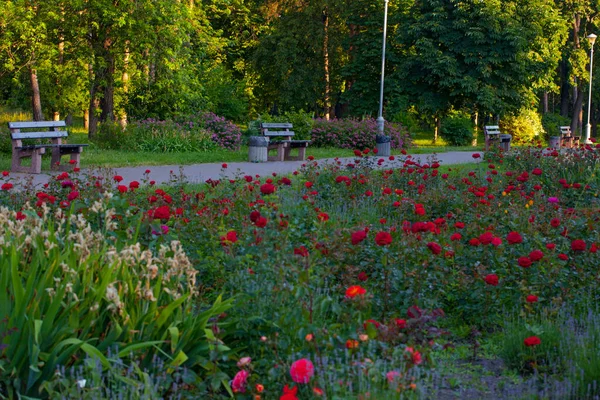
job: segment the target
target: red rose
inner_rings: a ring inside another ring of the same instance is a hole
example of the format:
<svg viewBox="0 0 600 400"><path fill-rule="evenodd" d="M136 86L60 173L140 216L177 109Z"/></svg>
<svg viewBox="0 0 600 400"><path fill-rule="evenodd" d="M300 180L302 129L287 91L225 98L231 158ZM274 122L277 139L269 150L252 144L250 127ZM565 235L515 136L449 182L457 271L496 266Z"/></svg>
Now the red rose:
<svg viewBox="0 0 600 400"><path fill-rule="evenodd" d="M259 211L253 210L250 214L250 218L251 222L256 223L259 218L261 217L261 215Z"/></svg>
<svg viewBox="0 0 600 400"><path fill-rule="evenodd" d="M496 247L500 246L502 243L502 239L498 237L494 237L492 240L491 244Z"/></svg>
<svg viewBox="0 0 600 400"><path fill-rule="evenodd" d="M562 253L561 252L558 256L559 259L565 261L567 261L569 258L566 254Z"/></svg>
<svg viewBox="0 0 600 400"><path fill-rule="evenodd" d="M580 239L576 239L571 242L571 249L574 251L585 251L587 246L585 241Z"/></svg>
<svg viewBox="0 0 600 400"><path fill-rule="evenodd" d="M6 191L11 189L13 188L13 184L9 182L2 184L1 189L2 190Z"/></svg>
<svg viewBox="0 0 600 400"><path fill-rule="evenodd" d="M126 193L128 190L127 186L123 185L118 185L118 187L117 188L120 193Z"/></svg>
<svg viewBox="0 0 600 400"><path fill-rule="evenodd" d="M457 233L452 234L450 238L451 241L457 241L461 239L462 237L462 235L461 234L457 232Z"/></svg>
<svg viewBox="0 0 600 400"><path fill-rule="evenodd" d="M534 303L538 301L538 296L533 295L529 295L526 297L526 301L529 303Z"/></svg>
<svg viewBox="0 0 600 400"><path fill-rule="evenodd" d="M302 257L308 257L309 253L307 248L304 246L300 246L299 248L295 248L294 251L294 255L298 255Z"/></svg>
<svg viewBox="0 0 600 400"><path fill-rule="evenodd" d="M481 234L478 239L480 242L480 243L484 245L491 244L494 237L492 233L490 232L486 232L482 234Z"/></svg>
<svg viewBox="0 0 600 400"><path fill-rule="evenodd" d="M140 184L138 181L132 181L131 183L130 181L129 188L133 190L139 188Z"/></svg>
<svg viewBox="0 0 600 400"><path fill-rule="evenodd" d="M561 223L560 219L556 218L553 218L550 222L551 226L557 228L555 227L559 227Z"/></svg>
<svg viewBox="0 0 600 400"><path fill-rule="evenodd" d="M498 277L496 274L489 274L485 276L484 280L486 283L487 284L493 286L497 286L499 282L499 278Z"/></svg>
<svg viewBox="0 0 600 400"><path fill-rule="evenodd" d="M153 213L153 218L155 219L168 220L170 217L170 210L168 206L161 206L157 208L156 208Z"/></svg>
<svg viewBox="0 0 600 400"><path fill-rule="evenodd" d="M434 242L428 242L427 245L428 249L434 254L436 255L441 253L442 249L442 247L438 244Z"/></svg>
<svg viewBox="0 0 600 400"><path fill-rule="evenodd" d="M538 250L533 250L529 255L530 260L534 262L538 261L542 259L544 255L542 251Z"/></svg>
<svg viewBox="0 0 600 400"><path fill-rule="evenodd" d="M275 192L275 186L269 183L264 183L260 188L261 193L266 195L271 194Z"/></svg>
<svg viewBox="0 0 600 400"><path fill-rule="evenodd" d="M325 222L329 220L329 215L327 213L323 212L322 212L317 215L317 219L321 222Z"/></svg>
<svg viewBox="0 0 600 400"><path fill-rule="evenodd" d="M307 384L314 375L314 364L309 360L304 358L294 362L291 366L290 370L290 374L292 379L295 383Z"/></svg>
<svg viewBox="0 0 600 400"><path fill-rule="evenodd" d="M541 344L541 341L539 337L535 336L532 336L525 339L524 338L524 342L525 346L529 347L533 347Z"/></svg>
<svg viewBox="0 0 600 400"><path fill-rule="evenodd" d="M524 257L518 257L518 263L520 267L526 268L530 267L532 264L532 262L529 257L522 256Z"/></svg>
<svg viewBox="0 0 600 400"><path fill-rule="evenodd" d="M478 239L476 238L474 238L469 240L469 245L473 246L475 247L480 245L480 243Z"/></svg>
<svg viewBox="0 0 600 400"><path fill-rule="evenodd" d="M116 175L113 177L114 181L119 182L121 182L123 179L123 177L119 175Z"/></svg>
<svg viewBox="0 0 600 400"><path fill-rule="evenodd" d="M388 245L392 243L392 237L388 232L382 231L376 234L375 240L376 244L380 246L384 246Z"/></svg>
<svg viewBox="0 0 600 400"><path fill-rule="evenodd" d="M77 191L73 191L68 194L67 199L70 201L72 201L78 198L79 196L79 192Z"/></svg>
<svg viewBox="0 0 600 400"><path fill-rule="evenodd" d="M395 319L396 326L400 329L405 329L406 327L406 320L404 319Z"/></svg>
<svg viewBox="0 0 600 400"><path fill-rule="evenodd" d="M555 249L556 245L553 243L547 243L546 246L547 249L551 250Z"/></svg>
<svg viewBox="0 0 600 400"><path fill-rule="evenodd" d="M298 386L296 386L290 389L287 384L286 386L285 384L283 391L283 395L281 396L279 400L298 400L298 398L296 395L298 390Z"/></svg>
<svg viewBox="0 0 600 400"><path fill-rule="evenodd" d="M359 281L364 282L368 280L368 276L364 271L359 273L357 278L358 278Z"/></svg>
<svg viewBox="0 0 600 400"><path fill-rule="evenodd" d="M221 237L221 244L225 246L231 244L236 243L238 240L237 236L237 232L232 230L232 231L227 232L227 234L226 235Z"/></svg>
<svg viewBox="0 0 600 400"><path fill-rule="evenodd" d="M265 217L261 216L256 220L255 224L257 227L262 228L266 226L268 221Z"/></svg>
<svg viewBox="0 0 600 400"><path fill-rule="evenodd" d="M523 239L521 235L517 232L513 231L508 234L506 238L509 244L517 244L522 243Z"/></svg>
<svg viewBox="0 0 600 400"><path fill-rule="evenodd" d="M362 287L358 285L354 285L347 288L345 295L346 298L353 298L360 295L364 295L367 291Z"/></svg>
<svg viewBox="0 0 600 400"><path fill-rule="evenodd" d="M535 168L532 170L532 174L535 175L537 175L538 176L542 174L542 170L539 168Z"/></svg>

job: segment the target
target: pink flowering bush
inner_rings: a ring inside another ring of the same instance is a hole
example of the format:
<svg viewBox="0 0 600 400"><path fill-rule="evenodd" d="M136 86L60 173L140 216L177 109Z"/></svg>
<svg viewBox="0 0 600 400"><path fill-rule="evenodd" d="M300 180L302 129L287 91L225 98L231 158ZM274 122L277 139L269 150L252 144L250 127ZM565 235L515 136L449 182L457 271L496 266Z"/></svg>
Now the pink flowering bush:
<svg viewBox="0 0 600 400"><path fill-rule="evenodd" d="M351 119L335 119L331 120L319 119L315 119L312 129L312 140L311 145L319 147L334 147L352 149L356 149L375 148L375 138L378 132L377 127L377 123L375 119L370 118L361 120ZM410 147L410 137L406 129L399 124L386 122L384 128L384 133L391 138L391 147L398 149Z"/></svg>

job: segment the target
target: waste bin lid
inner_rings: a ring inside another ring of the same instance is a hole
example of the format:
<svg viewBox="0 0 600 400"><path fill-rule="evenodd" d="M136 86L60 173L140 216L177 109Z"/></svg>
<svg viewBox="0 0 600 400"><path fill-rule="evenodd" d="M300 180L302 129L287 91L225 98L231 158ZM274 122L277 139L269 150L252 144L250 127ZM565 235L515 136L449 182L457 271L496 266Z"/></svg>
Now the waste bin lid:
<svg viewBox="0 0 600 400"><path fill-rule="evenodd" d="M512 138L513 137L509 134L501 134L500 136L501 142L510 142Z"/></svg>
<svg viewBox="0 0 600 400"><path fill-rule="evenodd" d="M376 135L376 143L378 144L387 143L391 142L391 137L384 135L378 135L380 134Z"/></svg>
<svg viewBox="0 0 600 400"><path fill-rule="evenodd" d="M249 138L249 146L254 147L267 147L269 144L269 139L268 137L258 136L252 136L250 137Z"/></svg>

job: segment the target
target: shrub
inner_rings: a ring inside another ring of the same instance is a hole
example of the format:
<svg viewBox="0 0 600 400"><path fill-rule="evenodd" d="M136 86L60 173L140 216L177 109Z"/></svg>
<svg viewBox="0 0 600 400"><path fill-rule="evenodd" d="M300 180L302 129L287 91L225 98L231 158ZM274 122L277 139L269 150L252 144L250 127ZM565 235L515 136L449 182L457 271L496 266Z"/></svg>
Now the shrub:
<svg viewBox="0 0 600 400"><path fill-rule="evenodd" d="M314 122L314 113L308 113L301 110L299 111L292 111L286 112L282 115L278 116L273 116L268 114L259 116L256 120L250 122L248 128L247 132L249 136L255 136L260 135L260 123L265 122L276 122L283 123L287 122L292 123L294 132L295 134L294 139L301 140L309 140L311 137L311 133Z"/></svg>
<svg viewBox="0 0 600 400"><path fill-rule="evenodd" d="M93 141L100 149L115 150L129 148L131 148L132 139L127 130L125 132L121 126L113 122L108 122L99 124L97 134L93 137Z"/></svg>
<svg viewBox="0 0 600 400"><path fill-rule="evenodd" d="M518 114L508 116L503 118L500 123L500 128L503 133L510 134L512 135L512 142L519 144L525 144L532 143L536 140L541 140L544 133L544 128L539 114L535 110L527 109L521 109Z"/></svg>
<svg viewBox="0 0 600 400"><path fill-rule="evenodd" d="M560 136L560 126L566 126L570 125L570 119L555 113L547 113L542 116L542 123L545 134L546 139L551 136Z"/></svg>
<svg viewBox="0 0 600 400"><path fill-rule="evenodd" d="M353 149L358 149L373 148L376 146L375 139L378 132L376 119L369 118L364 120L348 119L336 119L330 120L320 119L316 119L313 126L312 135L312 145L319 147L333 147ZM407 131L402 125L395 123L386 123L384 127L384 133L392 138L391 146L398 149L410 146L410 139Z"/></svg>
<svg viewBox="0 0 600 400"><path fill-rule="evenodd" d="M220 147L231 150L238 150L241 144L242 133L239 127L233 123L211 112L206 112L199 115L197 120L211 135L212 140Z"/></svg>
<svg viewBox="0 0 600 400"><path fill-rule="evenodd" d="M474 126L470 118L464 114L460 113L448 117L443 120L441 126L441 131L440 133L443 139L449 144L453 146L466 146L472 144L474 132Z"/></svg>
<svg viewBox="0 0 600 400"><path fill-rule="evenodd" d="M212 139L211 134L204 129L193 124L183 124L171 121L160 121L152 119L148 119L131 123L127 130L131 137L131 143L132 147L139 151L160 152L181 152L204 151L209 150L216 147L216 143Z"/></svg>
<svg viewBox="0 0 600 400"><path fill-rule="evenodd" d="M59 207L52 213L48 208L40 218L34 209L27 208L22 211L24 218L17 217L15 212L0 208L0 220L12 222L0 225L0 283L3 289L0 293L2 356L0 360L0 396L14 398L18 395L39 396L40 385L54 376L58 366L73 366L84 354L99 361L108 369L107 350L117 345L121 346L118 357L132 357L142 370L151 366L154 355L169 358L167 369L182 366L193 368L205 363L216 339L214 332L207 328L210 319L230 308L231 302L217 298L214 306L198 311L199 297L196 284L196 272L177 240L156 250L143 250L137 240L140 232L132 228L124 236L120 230L114 206L121 200L106 195L103 200L97 201L90 216L94 223L104 221L104 227L98 229L82 215L68 215ZM140 226L140 216L121 217L126 226ZM214 363L210 374L221 374Z"/></svg>

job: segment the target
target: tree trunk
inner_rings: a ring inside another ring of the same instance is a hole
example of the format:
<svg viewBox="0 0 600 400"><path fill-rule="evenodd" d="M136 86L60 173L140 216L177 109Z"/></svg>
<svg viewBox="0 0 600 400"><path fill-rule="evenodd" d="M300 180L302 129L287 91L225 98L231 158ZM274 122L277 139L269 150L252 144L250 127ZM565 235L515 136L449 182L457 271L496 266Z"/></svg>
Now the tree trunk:
<svg viewBox="0 0 600 400"><path fill-rule="evenodd" d="M328 40L329 42L329 23L328 12L326 8L323 12L324 38L323 41L324 65L325 83L325 96L324 100L325 114L324 116L326 120L330 120L331 104L330 76L329 67L330 67L329 63Z"/></svg>
<svg viewBox="0 0 600 400"><path fill-rule="evenodd" d="M474 126L474 136L472 142L472 146L477 146L478 136L478 111L475 111L472 118L473 118Z"/></svg>
<svg viewBox="0 0 600 400"><path fill-rule="evenodd" d="M84 113L83 115L84 129L88 130L90 126L89 115L89 109L86 109L82 112Z"/></svg>
<svg viewBox="0 0 600 400"><path fill-rule="evenodd" d="M441 118L437 117L435 117L434 122L434 135L432 143L435 144L437 143L439 132L441 128Z"/></svg>
<svg viewBox="0 0 600 400"><path fill-rule="evenodd" d="M567 60L565 59L560 62L560 80L561 84L560 89L560 116L567 118L569 115L569 109L570 89Z"/></svg>
<svg viewBox="0 0 600 400"><path fill-rule="evenodd" d="M571 121L571 131L573 134L580 133L581 125L580 120L581 116L584 93L582 90L577 90L578 94L575 100L574 108Z"/></svg>
<svg viewBox="0 0 600 400"><path fill-rule="evenodd" d="M543 114L547 114L549 111L549 95L547 91L544 91L543 93L542 102L543 110Z"/></svg>
<svg viewBox="0 0 600 400"><path fill-rule="evenodd" d="M39 84L37 76L37 71L32 67L29 68L32 93L32 107L33 117L34 121L40 121L44 120L41 103Z"/></svg>
<svg viewBox="0 0 600 400"><path fill-rule="evenodd" d="M122 77L123 92L126 94L128 93L129 76L128 71L129 60L130 56L129 47L129 41L127 41L125 51L124 59L124 63ZM121 109L119 113L119 123L123 130L127 125L127 114L125 110Z"/></svg>
<svg viewBox="0 0 600 400"><path fill-rule="evenodd" d="M100 116L100 122L114 121L114 81L115 63L114 56L108 52L105 54L106 66L105 71L103 71L104 78L103 81L103 94L100 100L101 115Z"/></svg>

